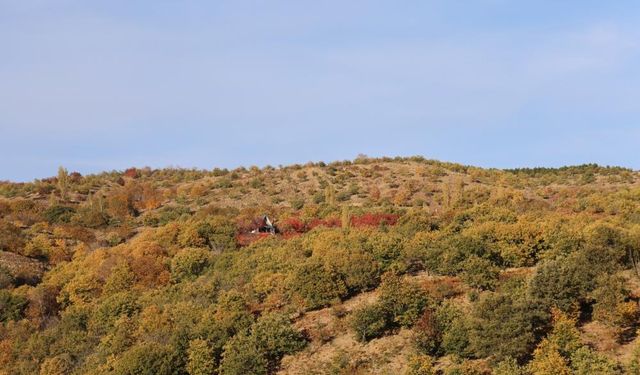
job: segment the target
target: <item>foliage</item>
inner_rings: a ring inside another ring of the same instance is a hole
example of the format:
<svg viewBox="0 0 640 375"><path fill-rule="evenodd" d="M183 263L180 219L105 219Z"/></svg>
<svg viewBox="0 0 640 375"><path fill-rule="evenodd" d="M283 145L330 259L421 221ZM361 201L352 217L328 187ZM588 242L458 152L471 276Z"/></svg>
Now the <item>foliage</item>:
<svg viewBox="0 0 640 375"><path fill-rule="evenodd" d="M171 275L172 281L177 282L193 279L201 274L211 262L211 255L209 250L197 248L187 248L185 249L181 249L173 258L171 262Z"/></svg>
<svg viewBox="0 0 640 375"><path fill-rule="evenodd" d="M293 290L304 299L307 308L312 309L329 305L333 302L347 295L347 290L346 286L338 274L330 270L320 261L313 259L309 259L294 272L292 282Z"/></svg>
<svg viewBox="0 0 640 375"><path fill-rule="evenodd" d="M409 358L407 369L403 375L435 375L436 371L433 364L433 360L431 357L424 355L415 355Z"/></svg>
<svg viewBox="0 0 640 375"><path fill-rule="evenodd" d="M21 318L25 309L27 305L27 299L22 296L14 294L10 291L6 290L0 290L0 322L6 322L10 320L17 320Z"/></svg>
<svg viewBox="0 0 640 375"><path fill-rule="evenodd" d="M288 354L287 367L305 362L303 372L367 373L397 371L398 356L419 352L405 363L410 374L465 374L620 373L619 363L582 343L577 325L598 322L606 325L606 333L623 343L634 338L639 316L635 293L640 243L640 190L636 171L591 165L553 169L513 170L484 169L420 158L359 158L355 162L313 163L301 166L204 170L135 168L84 176L61 169L59 176L25 183L0 182L0 286L0 369L11 374L213 374L276 373ZM383 336L380 340L348 348L311 368L317 356L297 353L310 342L315 354L333 348L327 341L349 330L362 342ZM253 235L251 222L267 213L282 230L277 234ZM639 373L637 352L625 364L629 373ZM369 302L354 310L349 309L353 296ZM334 305L331 311L308 311Z"/></svg>
<svg viewBox="0 0 640 375"><path fill-rule="evenodd" d="M510 295L489 292L483 295L474 307L471 317L470 345L474 353L480 357L492 356L497 362L510 357L519 360L526 358L535 345L534 324L533 312L527 306Z"/></svg>
<svg viewBox="0 0 640 375"><path fill-rule="evenodd" d="M351 327L355 333L357 339L362 342L366 342L374 338L379 337L385 332L390 323L388 313L384 306L380 304L372 304L360 308L352 312L350 323Z"/></svg>

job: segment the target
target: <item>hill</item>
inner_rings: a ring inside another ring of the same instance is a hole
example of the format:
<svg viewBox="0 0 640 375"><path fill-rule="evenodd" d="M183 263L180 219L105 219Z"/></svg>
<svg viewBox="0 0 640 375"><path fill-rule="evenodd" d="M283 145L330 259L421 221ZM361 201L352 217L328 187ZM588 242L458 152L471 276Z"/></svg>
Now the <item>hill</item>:
<svg viewBox="0 0 640 375"><path fill-rule="evenodd" d="M57 176L28 183L0 182L0 374L477 374L640 374L640 341L635 337L640 317L640 174L628 169L593 165L509 170L485 169L413 157L373 159L361 156L353 161L275 167L202 170L133 168L85 176L60 169ZM257 233L265 214L277 227L277 234Z"/></svg>

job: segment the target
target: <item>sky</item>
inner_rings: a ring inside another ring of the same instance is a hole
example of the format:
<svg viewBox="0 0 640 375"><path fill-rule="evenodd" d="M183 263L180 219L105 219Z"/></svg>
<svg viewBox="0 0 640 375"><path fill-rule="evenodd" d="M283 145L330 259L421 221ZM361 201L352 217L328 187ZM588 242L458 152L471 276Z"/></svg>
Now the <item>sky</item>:
<svg viewBox="0 0 640 375"><path fill-rule="evenodd" d="M439 1L229 0L202 1L152 0L0 0L0 180L25 181L55 175L59 166L85 174L134 166L202 168L276 165L351 159L362 153L371 156L423 156L433 159L497 168L571 165L589 163L640 168L640 1L451 0Z"/></svg>

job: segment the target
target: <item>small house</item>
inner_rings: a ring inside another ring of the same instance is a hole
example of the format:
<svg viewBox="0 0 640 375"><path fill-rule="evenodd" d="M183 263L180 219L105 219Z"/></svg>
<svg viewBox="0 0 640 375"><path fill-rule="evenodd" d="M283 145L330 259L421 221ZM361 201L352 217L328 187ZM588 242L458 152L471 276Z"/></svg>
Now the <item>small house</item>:
<svg viewBox="0 0 640 375"><path fill-rule="evenodd" d="M269 217L267 215L263 215L262 217L254 221L254 229L250 232L253 233L266 233L275 234L277 233L277 229L273 224Z"/></svg>

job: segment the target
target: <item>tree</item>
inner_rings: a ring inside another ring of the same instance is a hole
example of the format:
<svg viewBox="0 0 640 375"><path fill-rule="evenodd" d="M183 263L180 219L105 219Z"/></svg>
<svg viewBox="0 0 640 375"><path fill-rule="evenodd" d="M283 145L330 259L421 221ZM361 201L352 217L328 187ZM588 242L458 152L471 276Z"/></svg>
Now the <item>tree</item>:
<svg viewBox="0 0 640 375"><path fill-rule="evenodd" d="M463 271L461 276L464 282L468 284L469 286L483 290L491 290L495 289L500 271L491 261L474 255L468 258L463 264Z"/></svg>
<svg viewBox="0 0 640 375"><path fill-rule="evenodd" d="M294 291L303 298L308 309L314 309L320 307L326 306L337 300L347 295L347 290L346 286L338 274L327 269L323 263L319 260L313 258L308 260L303 264L294 272L293 279L291 284Z"/></svg>
<svg viewBox="0 0 640 375"><path fill-rule="evenodd" d="M532 351L535 343L534 328L533 324L534 318L526 306L517 301L510 295L501 294L489 292L484 294L474 308L471 315L470 345L477 357L487 357L491 356L498 361L511 357L521 361Z"/></svg>
<svg viewBox="0 0 640 375"><path fill-rule="evenodd" d="M593 374L608 375L618 375L622 374L622 370L618 364L605 356L595 352L587 347L582 347L575 351L571 357L571 365L574 375L589 375Z"/></svg>
<svg viewBox="0 0 640 375"><path fill-rule="evenodd" d="M23 314L28 302L26 298L20 295L15 295L7 290L0 290L0 322L6 322L10 320L18 320L22 318Z"/></svg>
<svg viewBox="0 0 640 375"><path fill-rule="evenodd" d="M382 282L379 288L380 296L380 303L384 309L388 312L393 322L404 327L410 327L419 319L429 302L427 295L420 287L413 283L405 281L395 274L389 272L382 276Z"/></svg>
<svg viewBox="0 0 640 375"><path fill-rule="evenodd" d="M70 355L66 353L49 358L45 359L40 367L39 375L66 375L70 374L73 368L73 361Z"/></svg>
<svg viewBox="0 0 640 375"><path fill-rule="evenodd" d="M254 337L243 333L234 336L225 346L219 370L220 375L244 375L248 374L257 375L266 375L268 372L268 361L259 349Z"/></svg>
<svg viewBox="0 0 640 375"><path fill-rule="evenodd" d="M538 347L534 352L533 360L529 363L528 367L532 375L572 375L572 372L568 365L566 360L559 352L557 345L551 342L547 341L542 343Z"/></svg>
<svg viewBox="0 0 640 375"><path fill-rule="evenodd" d="M207 250L198 248L188 248L186 249L181 249L174 257L171 261L171 278L173 282L179 282L185 280L192 280L202 273L210 263L211 259L211 252Z"/></svg>
<svg viewBox="0 0 640 375"><path fill-rule="evenodd" d="M68 172L64 167L60 166L58 170L57 181L58 188L60 195L60 196L63 201L66 200L69 183L69 176Z"/></svg>
<svg viewBox="0 0 640 375"><path fill-rule="evenodd" d="M155 343L143 343L132 348L123 354L115 363L113 371L113 375L172 375L177 370L174 365L174 357L172 351L168 347Z"/></svg>
<svg viewBox="0 0 640 375"><path fill-rule="evenodd" d="M350 320L350 326L354 331L358 340L362 342L366 342L374 338L379 337L383 334L389 325L389 317L385 308L380 304L371 304L353 311Z"/></svg>
<svg viewBox="0 0 640 375"><path fill-rule="evenodd" d="M258 348L264 355L269 364L269 369L274 369L280 361L284 355L292 354L302 349L306 346L306 341L302 335L297 331L293 329L288 318L284 315L277 313L270 313L259 318L251 329L251 334L254 338Z"/></svg>
<svg viewBox="0 0 640 375"><path fill-rule="evenodd" d="M188 350L187 371L190 375L212 375L216 373L215 353L205 340L199 339L195 339L190 341Z"/></svg>
<svg viewBox="0 0 640 375"><path fill-rule="evenodd" d="M442 330L437 318L435 310L427 308L415 325L413 329L413 339L418 349L422 352L429 355L438 355L442 341Z"/></svg>

